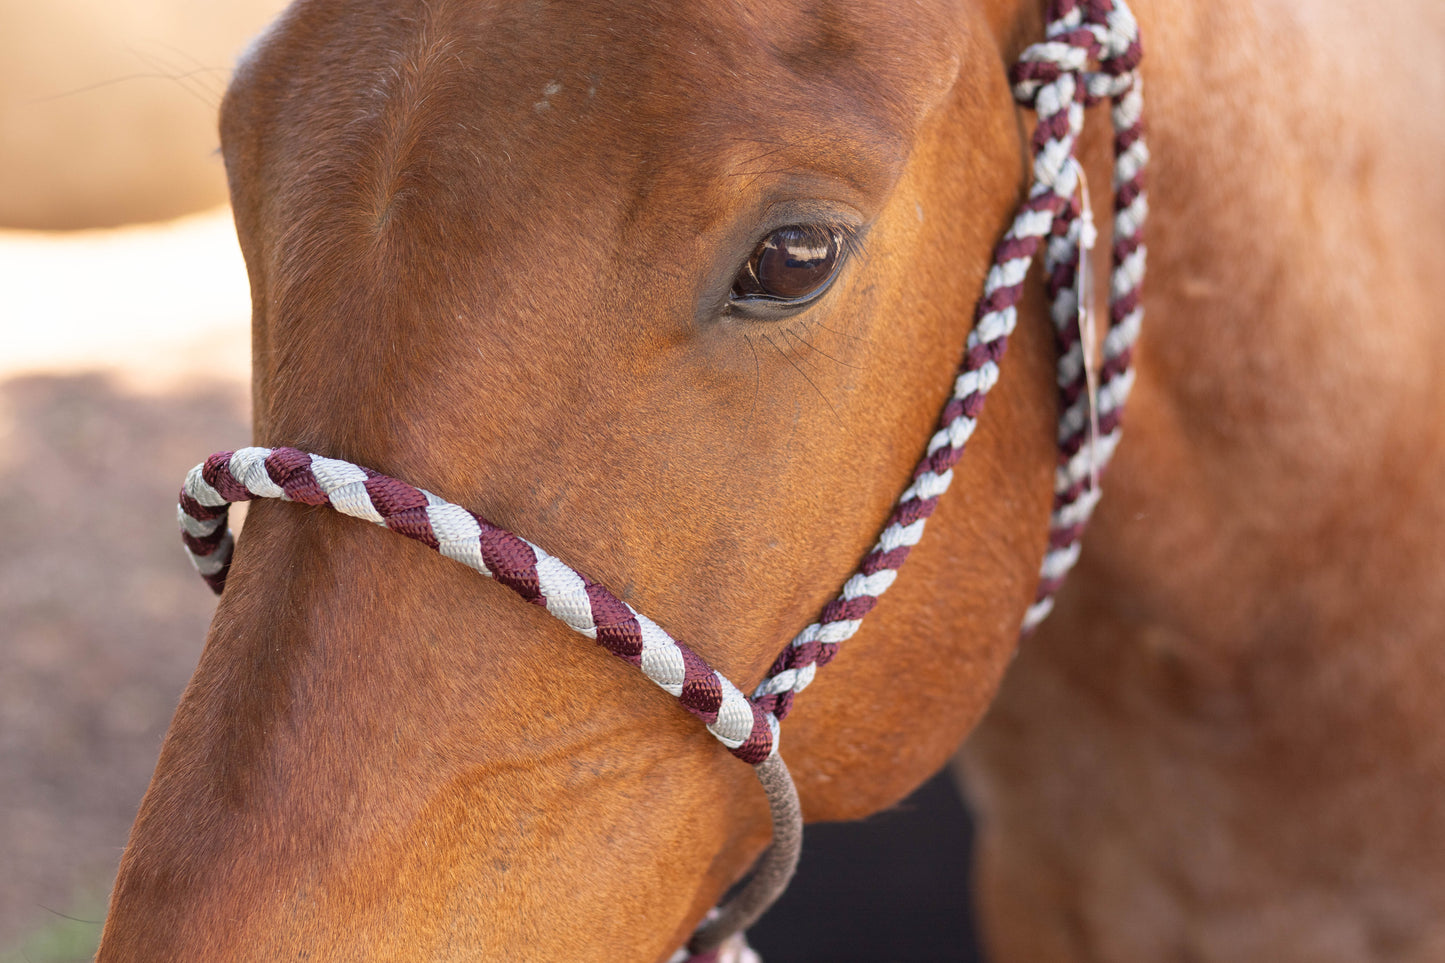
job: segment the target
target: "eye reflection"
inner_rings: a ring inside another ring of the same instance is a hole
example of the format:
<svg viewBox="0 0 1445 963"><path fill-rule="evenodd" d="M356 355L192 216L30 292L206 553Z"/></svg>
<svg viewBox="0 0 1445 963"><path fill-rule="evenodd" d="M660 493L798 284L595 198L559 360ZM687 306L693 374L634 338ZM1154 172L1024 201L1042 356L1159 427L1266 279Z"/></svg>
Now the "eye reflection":
<svg viewBox="0 0 1445 963"><path fill-rule="evenodd" d="M734 299L765 299L781 301L802 301L816 294L828 284L842 260L843 240L840 230L826 225L806 224L787 226L774 231L759 244L736 277L732 291Z"/></svg>

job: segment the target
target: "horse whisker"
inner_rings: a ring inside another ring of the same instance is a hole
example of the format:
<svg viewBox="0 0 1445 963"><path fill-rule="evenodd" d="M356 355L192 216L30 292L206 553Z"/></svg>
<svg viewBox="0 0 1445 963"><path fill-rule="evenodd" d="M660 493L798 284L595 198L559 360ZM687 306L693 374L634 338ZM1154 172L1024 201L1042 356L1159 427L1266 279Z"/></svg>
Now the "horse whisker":
<svg viewBox="0 0 1445 963"><path fill-rule="evenodd" d="M837 424L841 427L842 421L837 409L821 390L818 386L794 360L765 333L764 338L799 374L813 389L828 406Z"/></svg>
<svg viewBox="0 0 1445 963"><path fill-rule="evenodd" d="M760 361L755 347L749 335L744 333L743 337L751 350L754 362L754 393L746 425L750 426L756 410L760 389Z"/></svg>
<svg viewBox="0 0 1445 963"><path fill-rule="evenodd" d="M859 342L869 346L873 345L872 340L867 338L838 331L827 326L819 322L815 322L816 327L837 337L843 338Z"/></svg>
<svg viewBox="0 0 1445 963"><path fill-rule="evenodd" d="M174 81L186 92L213 111L220 107L220 100L214 91L195 80L193 76L198 71L178 71L175 66L159 56L146 53L132 46L127 48L129 52L147 65L157 70L163 76Z"/></svg>
<svg viewBox="0 0 1445 963"><path fill-rule="evenodd" d="M787 329L784 331L804 344L811 350L817 353L838 365L856 370L862 370L862 366L849 363L833 356L823 351L819 348L811 341L803 337L792 329ZM802 326L806 332L807 321L803 321Z"/></svg>

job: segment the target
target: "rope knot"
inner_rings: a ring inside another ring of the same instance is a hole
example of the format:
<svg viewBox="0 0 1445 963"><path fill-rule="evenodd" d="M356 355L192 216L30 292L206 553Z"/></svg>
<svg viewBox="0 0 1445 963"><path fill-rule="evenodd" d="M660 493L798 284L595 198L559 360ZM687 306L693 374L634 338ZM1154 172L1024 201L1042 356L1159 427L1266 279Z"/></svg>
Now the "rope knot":
<svg viewBox="0 0 1445 963"><path fill-rule="evenodd" d="M1053 104L1040 104L1042 93L1067 76L1070 89L1059 92L1059 99L1066 102L1081 93L1086 106L1105 98L1121 96L1132 85L1142 53L1137 23L1126 5L1109 0L1054 0L1049 7L1046 41L1027 47L1010 73L1014 97L1021 105L1052 114L1059 108ZM1097 64L1098 70L1087 70L1090 63Z"/></svg>

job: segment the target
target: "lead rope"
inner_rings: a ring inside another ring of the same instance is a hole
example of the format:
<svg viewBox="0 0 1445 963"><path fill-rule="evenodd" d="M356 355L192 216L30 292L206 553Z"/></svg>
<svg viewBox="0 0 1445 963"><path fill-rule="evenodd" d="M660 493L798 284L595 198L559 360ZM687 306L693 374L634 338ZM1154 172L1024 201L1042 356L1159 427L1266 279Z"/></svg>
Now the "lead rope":
<svg viewBox="0 0 1445 963"><path fill-rule="evenodd" d="M1057 379L1061 401L1054 503L1038 592L1022 623L1026 635L1048 614L1056 590L1078 558L1080 534L1098 500L1097 477L1118 445L1121 411L1133 382L1131 358L1143 316L1138 297L1146 257L1141 235L1147 207L1142 178L1148 154L1142 138L1138 29L1124 0L1051 0L1045 41L1027 48L1011 73L1014 97L1039 116L1032 140L1034 181L1019 213L997 248L953 390L925 453L872 550L818 620L794 637L749 699L700 656L605 588L537 547L461 506L367 468L289 448L249 448L213 455L187 475L177 510L185 545L198 571L218 594L223 590L234 546L226 521L230 503L262 497L330 507L405 535L497 581L634 666L696 716L729 751L754 767L769 801L774 838L746 884L702 925L672 963L747 963L758 960L740 935L784 890L797 863L803 822L795 787L778 752L779 719L887 591L952 479L952 471L973 431L1017 318L1017 305L1029 266L1041 246L1060 359ZM1110 98L1115 136L1113 245L1109 316L1096 395L1091 389L1080 319L1081 244L1089 226L1082 214L1080 168L1073 155L1086 106Z"/></svg>
<svg viewBox="0 0 1445 963"><path fill-rule="evenodd" d="M996 250L955 383L926 451L873 549L818 619L793 638L753 694L755 702L785 719L794 699L854 633L894 580L953 478L953 468L974 431L986 397L999 378L998 364L1017 322L1017 306L1029 266L1040 247L1046 244L1044 268L1059 353L1057 381L1061 400L1054 505L1037 595L1023 622L1023 634L1031 632L1051 610L1053 595L1078 558L1078 540L1100 494L1091 480L1106 465L1119 441L1120 414L1134 379L1130 362L1142 319L1138 293L1146 262L1141 230L1148 209L1141 176L1148 158L1141 127L1142 95L1136 69L1141 55L1137 26L1124 0L1053 0L1045 40L1026 49L1011 73L1015 100L1038 113L1032 140L1034 179L1029 194ZM1111 97L1115 138L1113 262L1110 296L1110 329L1105 341L1097 402L1099 437L1089 435L1089 400L1082 339L1079 333L1079 249L1085 226L1080 213L1081 169L1073 155L1087 106Z"/></svg>

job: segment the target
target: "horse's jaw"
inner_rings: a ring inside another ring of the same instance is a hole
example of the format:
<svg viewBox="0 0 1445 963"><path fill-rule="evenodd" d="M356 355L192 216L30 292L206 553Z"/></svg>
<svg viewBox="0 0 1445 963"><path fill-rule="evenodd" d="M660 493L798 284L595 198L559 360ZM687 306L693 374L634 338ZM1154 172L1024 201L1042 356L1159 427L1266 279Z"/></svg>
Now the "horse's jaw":
<svg viewBox="0 0 1445 963"><path fill-rule="evenodd" d="M550 619L444 559L420 563L397 595L359 594L333 606L310 593L333 578L396 579L376 549L395 549L389 534L284 504L254 509L204 654L177 714L123 861L99 960L179 959L242 960L294 958L366 960L520 959L666 959L768 841L766 806L751 774L660 693L638 684L626 666L553 626ZM312 538L323 538L348 561L299 574L294 564ZM359 700L355 694L380 690L386 698Z"/></svg>

